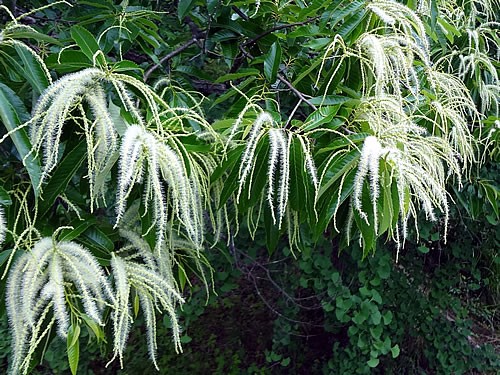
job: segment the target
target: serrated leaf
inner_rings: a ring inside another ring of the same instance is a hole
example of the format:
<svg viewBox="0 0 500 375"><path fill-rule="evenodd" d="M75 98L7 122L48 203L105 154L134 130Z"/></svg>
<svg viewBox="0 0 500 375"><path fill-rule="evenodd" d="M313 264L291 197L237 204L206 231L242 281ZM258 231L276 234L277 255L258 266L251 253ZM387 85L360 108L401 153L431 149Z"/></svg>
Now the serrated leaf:
<svg viewBox="0 0 500 375"><path fill-rule="evenodd" d="M281 59L282 52L281 47L278 41L277 41L272 44L268 53L264 55L264 74L266 78L270 83L275 83Z"/></svg>
<svg viewBox="0 0 500 375"><path fill-rule="evenodd" d="M187 279L185 271L183 267L179 266L178 269L178 277L181 291L183 291L186 283L187 281Z"/></svg>
<svg viewBox="0 0 500 375"><path fill-rule="evenodd" d="M322 107L318 109L309 115L301 128L305 132L310 131L319 127L322 125L332 123L333 120L341 105L335 105L333 106L328 106ZM341 125L344 121L339 120L339 123L337 127Z"/></svg>
<svg viewBox="0 0 500 375"><path fill-rule="evenodd" d="M138 294L136 292L134 299L133 305L134 317L137 318L139 312L140 304L140 299Z"/></svg>
<svg viewBox="0 0 500 375"><path fill-rule="evenodd" d="M366 9L362 9L366 4L362 1L357 1L350 3L346 9L346 13L351 15L349 18L345 19L341 26L337 31L337 34L341 36L345 40L357 27L361 23L364 18L366 14Z"/></svg>
<svg viewBox="0 0 500 375"><path fill-rule="evenodd" d="M55 171L50 179L43 189L42 200L40 203L39 209L42 217L47 211L52 205L60 193L64 192L64 191L71 179L80 167L83 162L86 158L86 142L83 140L69 152L58 165Z"/></svg>
<svg viewBox="0 0 500 375"><path fill-rule="evenodd" d="M80 326L73 324L68 331L67 342L67 356L71 371L72 375L76 375L77 374L79 359L79 344Z"/></svg>
<svg viewBox="0 0 500 375"><path fill-rule="evenodd" d="M49 86L49 81L46 75L45 71L41 66L39 61L35 59L32 53L24 45L20 44L16 44L14 47L18 55L21 59L23 63L23 69L22 74L39 95Z"/></svg>
<svg viewBox="0 0 500 375"><path fill-rule="evenodd" d="M238 71L239 72L226 74L218 78L215 82L216 83L220 83L228 81L236 80L242 78L250 76L257 76L261 73L258 69L250 68L243 68Z"/></svg>
<svg viewBox="0 0 500 375"><path fill-rule="evenodd" d="M46 63L49 68L55 69L59 72L65 73L87 68L92 67L92 63L88 61L85 54L81 51L65 50L59 54L55 54L51 55L46 59Z"/></svg>
<svg viewBox="0 0 500 375"><path fill-rule="evenodd" d="M79 25L76 25L71 28L71 36L81 50L92 63L94 60L94 56L100 49L99 45L97 41L93 35L86 29ZM98 55L97 62L102 66L106 66L106 62L103 55Z"/></svg>
<svg viewBox="0 0 500 375"><path fill-rule="evenodd" d="M1 185L0 188L0 205L5 206L10 206L12 203L12 201L9 194L8 193Z"/></svg>
<svg viewBox="0 0 500 375"><path fill-rule="evenodd" d="M99 341L103 339L104 335L102 330L96 321L85 314L82 314L81 316L85 322L86 325L88 326Z"/></svg>
<svg viewBox="0 0 500 375"><path fill-rule="evenodd" d="M231 88L231 89L227 91L222 95L217 98L214 102L211 107L213 107L221 103L222 103L238 93L238 91L233 88ZM237 87L239 91L241 91L246 88L249 84L255 80L256 78L255 76L251 76L235 87Z"/></svg>
<svg viewBox="0 0 500 375"><path fill-rule="evenodd" d="M20 98L7 86L0 82L0 118L7 131L12 131L29 119L29 115L26 110ZM32 147L25 129L19 129L10 135L10 136L29 175L36 197L39 193L38 188L41 174L40 163L38 159L31 152Z"/></svg>
<svg viewBox="0 0 500 375"><path fill-rule="evenodd" d="M210 180L212 183L219 179L225 172L232 169L236 163L241 157L244 150L244 145L240 145L235 148L229 152L223 162L216 167L216 168L210 177Z"/></svg>
<svg viewBox="0 0 500 375"><path fill-rule="evenodd" d="M243 189L242 190L239 203L239 209L243 212L250 208L255 206L262 197L262 192L267 183L267 175L269 151L269 141L268 137L262 137L259 141L255 150L253 174L253 179L248 178ZM250 186L250 180L252 183Z"/></svg>
<svg viewBox="0 0 500 375"><path fill-rule="evenodd" d="M62 45L58 40L54 38L34 30L19 29L15 30L11 30L6 33L5 37L16 39L34 39L38 41L49 42L47 43Z"/></svg>
<svg viewBox="0 0 500 375"><path fill-rule="evenodd" d="M360 154L358 150L354 149L346 153L335 156L332 160L328 167L328 170L325 174L318 195L321 197L340 177L344 175L357 165Z"/></svg>
<svg viewBox="0 0 500 375"><path fill-rule="evenodd" d="M178 18L181 22L187 14L191 9L195 2L194 0L179 0L177 10Z"/></svg>
<svg viewBox="0 0 500 375"><path fill-rule="evenodd" d="M63 229L59 238L60 241L71 241L78 237L82 233L98 221L93 217L87 217L83 220L76 219L77 226L71 225L69 226L73 226L73 229Z"/></svg>
<svg viewBox="0 0 500 375"><path fill-rule="evenodd" d="M136 70L140 72L144 71L143 70L140 66L135 63L131 61L126 60L122 60L114 64L112 68L113 71L118 72L132 71Z"/></svg>
<svg viewBox="0 0 500 375"><path fill-rule="evenodd" d="M271 214L269 210L266 205L264 213L264 225L266 236L266 246L269 254L272 255L276 249L279 239L280 235L280 231L277 226L273 222Z"/></svg>
<svg viewBox="0 0 500 375"><path fill-rule="evenodd" d="M362 217L360 213L357 209L353 208L354 215L354 219L363 239L363 258L367 255L370 250L375 249L376 240L377 238L375 230L374 219L374 208L371 201L370 196L369 189L366 184L367 183L363 184L362 199L362 209L366 215L366 219Z"/></svg>
<svg viewBox="0 0 500 375"><path fill-rule="evenodd" d="M354 189L354 180L356 172L355 168L350 170L350 171L346 173L346 177L344 179L344 183L342 187L342 191L336 191L341 188L339 182L337 189L333 189L332 193L323 195L325 198L321 200L323 202L319 207L323 207L320 214L317 226L316 235L318 235L325 230L328 225L339 208L347 199L352 193Z"/></svg>
<svg viewBox="0 0 500 375"><path fill-rule="evenodd" d="M333 106L343 104L351 101L356 100L351 98L339 95L328 95L324 96L320 96L309 99L309 102L315 105L329 106Z"/></svg>
<svg viewBox="0 0 500 375"><path fill-rule="evenodd" d="M8 249L10 250L5 250L0 252L0 268L5 263L11 254L12 253L12 249Z"/></svg>

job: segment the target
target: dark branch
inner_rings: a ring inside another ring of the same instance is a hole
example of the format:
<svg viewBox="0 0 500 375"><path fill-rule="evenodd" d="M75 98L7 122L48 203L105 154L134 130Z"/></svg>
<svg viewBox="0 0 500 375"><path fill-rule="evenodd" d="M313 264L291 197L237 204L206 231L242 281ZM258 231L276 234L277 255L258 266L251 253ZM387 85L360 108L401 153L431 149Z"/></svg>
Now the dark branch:
<svg viewBox="0 0 500 375"><path fill-rule="evenodd" d="M309 105L312 109L317 110L317 107L312 103L298 90L284 77L280 74L277 75L278 80L279 80L283 83L300 99Z"/></svg>
<svg viewBox="0 0 500 375"><path fill-rule="evenodd" d="M156 64L146 71L143 78L144 82L146 82L150 75L158 68L164 63L176 56L188 48L192 45L196 43L198 39L193 37L193 38L173 51L167 54L167 55L160 59L159 63Z"/></svg>
<svg viewBox="0 0 500 375"><path fill-rule="evenodd" d="M240 49L243 53L238 55L235 59L231 68L229 72L232 73L236 72L243 63L246 54L248 58L248 53L245 53L244 48L250 46L254 44L262 38L276 31L277 31L298 26L302 26L315 20L319 18L319 16L315 16L317 17L310 18L304 21L276 26L268 30L245 42L240 45ZM235 12L239 13L235 9Z"/></svg>
<svg viewBox="0 0 500 375"><path fill-rule="evenodd" d="M270 34L276 31L282 30L288 28L299 26L302 26L309 23L314 21L320 17L318 16L311 18L301 22L298 22L276 26L264 32L249 40L242 44L243 47L246 47L256 43L257 41Z"/></svg>
<svg viewBox="0 0 500 375"><path fill-rule="evenodd" d="M239 15L243 20L248 21L249 19L250 18L237 7L233 5L232 7L233 11Z"/></svg>

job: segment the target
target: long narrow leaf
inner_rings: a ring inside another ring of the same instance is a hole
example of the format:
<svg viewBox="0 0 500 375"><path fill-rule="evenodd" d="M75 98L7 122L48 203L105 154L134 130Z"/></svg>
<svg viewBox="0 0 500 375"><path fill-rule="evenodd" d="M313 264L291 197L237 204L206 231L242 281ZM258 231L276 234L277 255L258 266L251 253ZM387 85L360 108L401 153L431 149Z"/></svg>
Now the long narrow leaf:
<svg viewBox="0 0 500 375"><path fill-rule="evenodd" d="M0 82L0 118L7 131L12 131L29 119L29 115L24 106L21 100L9 87ZM20 158L25 166L29 175L36 196L38 196L38 188L41 174L40 161L31 152L32 147L25 129L19 129L14 132L10 136L16 148Z"/></svg>

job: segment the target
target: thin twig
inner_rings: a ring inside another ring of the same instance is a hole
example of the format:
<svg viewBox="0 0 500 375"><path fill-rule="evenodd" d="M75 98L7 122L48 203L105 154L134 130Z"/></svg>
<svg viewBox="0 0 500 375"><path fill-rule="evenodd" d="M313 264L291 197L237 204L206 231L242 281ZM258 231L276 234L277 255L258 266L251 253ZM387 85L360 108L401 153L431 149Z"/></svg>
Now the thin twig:
<svg viewBox="0 0 500 375"><path fill-rule="evenodd" d="M278 80L279 80L283 83L300 99L309 105L312 109L317 110L317 107L312 103L299 91L283 76L280 74L277 75Z"/></svg>
<svg viewBox="0 0 500 375"><path fill-rule="evenodd" d="M302 102L302 100L303 99L299 98L298 103L296 105L293 109L284 127L284 128L288 129L291 122L295 113L299 107Z"/></svg>
<svg viewBox="0 0 500 375"><path fill-rule="evenodd" d="M144 82L146 82L150 75L158 68L164 63L176 56L188 48L192 45L196 43L198 39L193 37L193 38L173 51L169 53L161 59L160 59L159 63L156 64L150 68L146 71L143 78Z"/></svg>
<svg viewBox="0 0 500 375"><path fill-rule="evenodd" d="M238 69L242 63L245 56L244 47L250 46L254 44L262 38L276 31L277 31L298 26L301 26L311 22L319 18L319 16L316 16L301 22L292 23L288 24L284 24L277 26L265 31L253 38L239 45L243 53L235 57L233 64L230 70L230 73L233 73L238 70ZM238 14L244 19L248 21L248 17L237 8L233 6L233 10Z"/></svg>
<svg viewBox="0 0 500 375"><path fill-rule="evenodd" d="M297 306L301 309L306 310L318 310L322 308L322 305L312 306L305 306L297 302L298 300L302 300L305 298L296 298L287 293L282 286L281 286L271 277L269 269L261 264L253 258L236 248L235 247L235 251L252 262L251 267L246 273L243 267L237 265L238 269L247 275L247 277L251 277L254 281L257 277L252 274L254 268L257 267L264 271L267 277L266 280L270 282L287 300Z"/></svg>
<svg viewBox="0 0 500 375"><path fill-rule="evenodd" d="M244 20L247 21L249 21L249 17L244 13L237 7L233 5L232 8L235 12L236 13Z"/></svg>
<svg viewBox="0 0 500 375"><path fill-rule="evenodd" d="M314 17L313 17L301 22L297 22L288 24L284 24L277 26L274 27L266 31L247 41L242 44L242 47L246 47L256 43L257 41L270 34L276 31L282 30L288 28L299 26L302 26L309 23L314 21L320 17L318 16Z"/></svg>

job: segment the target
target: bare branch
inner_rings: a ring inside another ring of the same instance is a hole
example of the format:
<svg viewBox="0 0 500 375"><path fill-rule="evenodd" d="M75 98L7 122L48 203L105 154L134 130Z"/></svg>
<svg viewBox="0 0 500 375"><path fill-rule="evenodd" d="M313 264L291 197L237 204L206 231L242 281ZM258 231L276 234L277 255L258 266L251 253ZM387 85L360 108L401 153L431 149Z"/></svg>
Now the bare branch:
<svg viewBox="0 0 500 375"><path fill-rule="evenodd" d="M146 71L143 77L143 81L146 82L150 75L158 68L164 63L181 53L192 45L196 43L198 39L194 37L187 42L179 47L175 50L169 53L161 59L160 60L158 64L156 64L150 68Z"/></svg>

